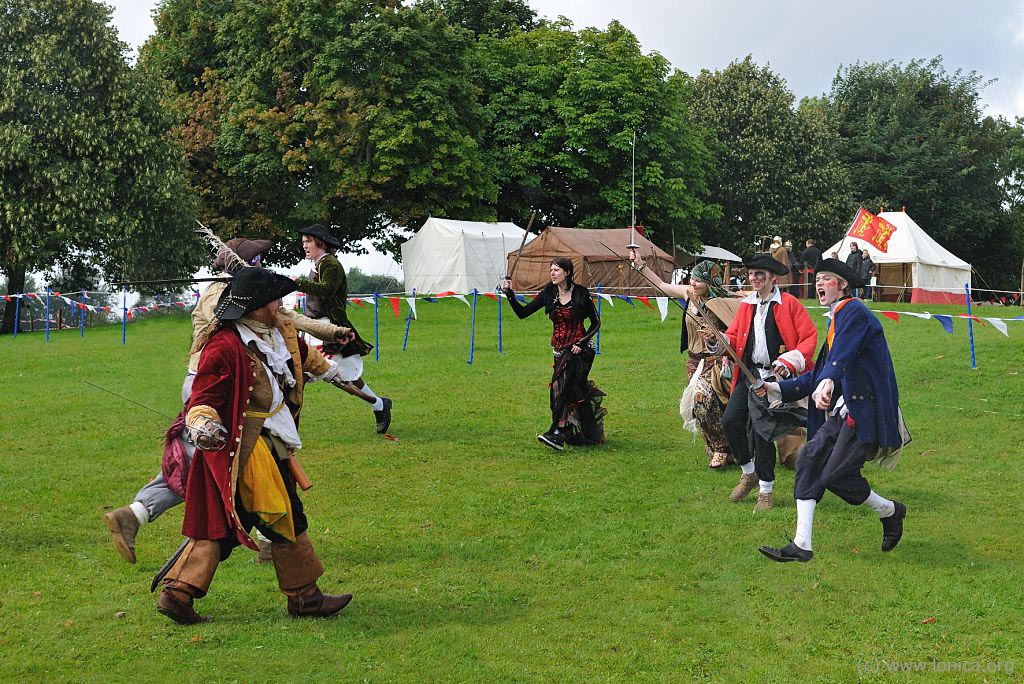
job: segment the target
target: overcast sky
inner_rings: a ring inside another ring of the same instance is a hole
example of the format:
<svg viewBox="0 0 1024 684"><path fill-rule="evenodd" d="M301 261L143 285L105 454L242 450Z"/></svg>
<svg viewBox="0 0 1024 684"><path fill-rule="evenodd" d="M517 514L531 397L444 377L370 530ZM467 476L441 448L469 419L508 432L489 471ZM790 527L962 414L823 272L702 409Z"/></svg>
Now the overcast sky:
<svg viewBox="0 0 1024 684"><path fill-rule="evenodd" d="M947 71L975 71L986 79L996 79L981 92L986 113L1010 118L1024 115L1024 0L699 0L531 0L530 5L544 18L568 17L576 28L594 26L603 28L616 19L636 34L646 52L657 51L683 71L695 75L702 69L718 70L750 53L758 64L767 64L784 78L797 98L826 93L840 64L894 60L899 62L943 56ZM107 0L114 8L113 19L122 40L137 49L155 29L150 14L157 0ZM358 265L369 272L400 272L391 259L362 257Z"/></svg>

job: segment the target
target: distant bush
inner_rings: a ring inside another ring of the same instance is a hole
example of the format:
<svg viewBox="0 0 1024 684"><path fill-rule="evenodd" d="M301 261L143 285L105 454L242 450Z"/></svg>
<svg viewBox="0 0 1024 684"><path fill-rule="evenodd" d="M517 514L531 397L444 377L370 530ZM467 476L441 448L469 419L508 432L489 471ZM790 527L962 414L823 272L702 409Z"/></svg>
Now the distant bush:
<svg viewBox="0 0 1024 684"><path fill-rule="evenodd" d="M382 274L365 274L357 266L347 270L348 293L353 294L364 294L398 292L404 292L404 285L403 281L393 276Z"/></svg>

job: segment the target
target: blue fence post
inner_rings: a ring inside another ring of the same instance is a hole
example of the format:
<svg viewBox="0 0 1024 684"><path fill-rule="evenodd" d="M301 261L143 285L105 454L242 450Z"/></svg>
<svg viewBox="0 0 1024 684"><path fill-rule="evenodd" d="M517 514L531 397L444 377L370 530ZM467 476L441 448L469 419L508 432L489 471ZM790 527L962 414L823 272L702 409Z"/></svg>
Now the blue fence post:
<svg viewBox="0 0 1024 684"><path fill-rule="evenodd" d="M598 282L597 291L598 293L596 311L600 322L602 298L601 296L602 288L602 284ZM599 326L596 336L596 354L601 354L600 345L601 330Z"/></svg>
<svg viewBox="0 0 1024 684"><path fill-rule="evenodd" d="M45 311L45 341L50 341L50 303L51 289L48 285L46 290Z"/></svg>
<svg viewBox="0 0 1024 684"><path fill-rule="evenodd" d="M20 308L21 294L24 294L19 292L19 296L15 300L15 317L13 337L17 336L20 325Z"/></svg>
<svg viewBox="0 0 1024 684"><path fill-rule="evenodd" d="M373 296L374 300L374 323L375 355L375 362L379 362L380 353L379 336L379 294L375 292Z"/></svg>
<svg viewBox="0 0 1024 684"><path fill-rule="evenodd" d="M127 302L126 285L122 285L122 345L126 344L127 311L127 307L126 300Z"/></svg>
<svg viewBox="0 0 1024 684"><path fill-rule="evenodd" d="M502 324L503 294L500 289L497 290L498 314L498 349L499 353L503 353L503 338Z"/></svg>
<svg viewBox="0 0 1024 684"><path fill-rule="evenodd" d="M402 348L403 352L406 350L410 330L411 322L413 315L412 305L410 305L410 310L407 318L405 331ZM412 291L412 297L415 301L416 292L415 287Z"/></svg>
<svg viewBox="0 0 1024 684"><path fill-rule="evenodd" d="M86 310L85 305L86 292L83 288L81 296L81 307L79 312L81 315L81 321L80 336L84 338L85 330Z"/></svg>
<svg viewBox="0 0 1024 684"><path fill-rule="evenodd" d="M977 369L973 331L973 323L971 303L971 293L969 284L965 284L966 302L968 317L969 341L971 360L971 365L972 369Z"/></svg>
<svg viewBox="0 0 1024 684"><path fill-rule="evenodd" d="M471 316L471 330L470 351L468 364L472 365L474 356L475 328L475 321L477 301L477 288L474 288L473 292L473 296Z"/></svg>

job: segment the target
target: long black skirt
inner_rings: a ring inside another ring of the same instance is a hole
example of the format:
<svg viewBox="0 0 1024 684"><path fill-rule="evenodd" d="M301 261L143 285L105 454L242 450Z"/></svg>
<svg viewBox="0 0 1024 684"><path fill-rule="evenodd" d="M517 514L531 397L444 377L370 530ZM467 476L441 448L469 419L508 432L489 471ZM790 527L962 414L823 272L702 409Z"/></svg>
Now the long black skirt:
<svg viewBox="0 0 1024 684"><path fill-rule="evenodd" d="M567 443L578 445L596 445L604 442L603 420L608 411L602 405L605 394L588 378L595 356L593 348L585 345L579 354L573 354L570 349L555 352L552 380L550 386L550 405L552 416L552 425L556 426L563 421L568 421L564 429Z"/></svg>

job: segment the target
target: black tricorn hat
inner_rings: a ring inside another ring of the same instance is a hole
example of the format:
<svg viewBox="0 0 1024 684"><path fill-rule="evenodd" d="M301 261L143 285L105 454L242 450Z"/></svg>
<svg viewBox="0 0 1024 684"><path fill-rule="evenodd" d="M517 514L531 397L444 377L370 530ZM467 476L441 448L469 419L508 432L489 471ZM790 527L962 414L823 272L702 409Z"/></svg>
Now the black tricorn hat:
<svg viewBox="0 0 1024 684"><path fill-rule="evenodd" d="M821 272L830 272L835 274L847 282L849 288L857 289L865 286L865 284L862 278L848 265L844 262L837 259L829 258L820 261L814 272L815 277Z"/></svg>
<svg viewBox="0 0 1024 684"><path fill-rule="evenodd" d="M788 274L790 269L767 253L758 253L743 261L743 265L749 269L759 269L768 271L779 276Z"/></svg>
<svg viewBox="0 0 1024 684"><path fill-rule="evenodd" d="M328 231L327 228L319 224L314 224L304 229L296 231L301 235L307 235L318 239L326 245L332 246L337 249L341 248L341 242Z"/></svg>
<svg viewBox="0 0 1024 684"><path fill-rule="evenodd" d="M214 314L217 319L224 321L236 320L251 312L296 290L298 286L291 279L274 273L261 267L250 267L243 269L234 276L218 302Z"/></svg>

